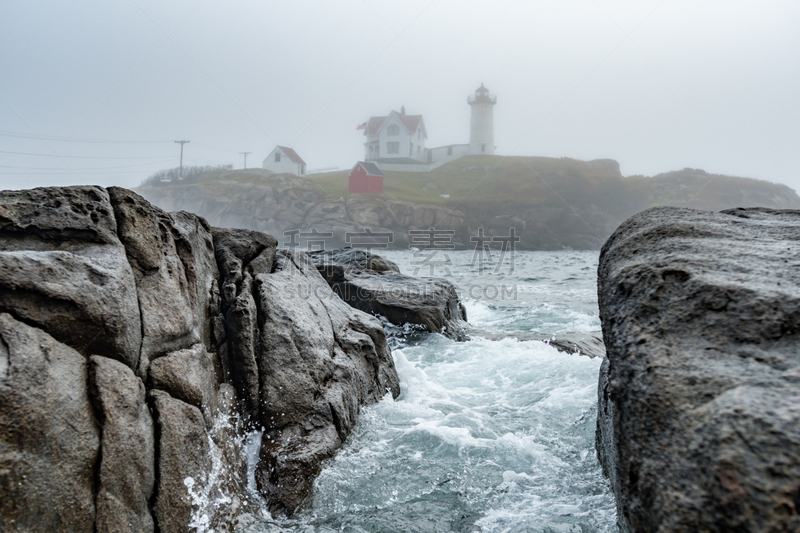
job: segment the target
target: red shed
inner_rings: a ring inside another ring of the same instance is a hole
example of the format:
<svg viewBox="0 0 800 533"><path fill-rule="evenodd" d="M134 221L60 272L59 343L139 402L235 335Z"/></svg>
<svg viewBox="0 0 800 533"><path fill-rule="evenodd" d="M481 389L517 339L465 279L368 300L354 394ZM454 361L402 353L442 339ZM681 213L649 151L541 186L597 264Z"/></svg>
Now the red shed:
<svg viewBox="0 0 800 533"><path fill-rule="evenodd" d="M383 175L380 169L374 163L359 161L353 168L349 176L349 193L383 193Z"/></svg>

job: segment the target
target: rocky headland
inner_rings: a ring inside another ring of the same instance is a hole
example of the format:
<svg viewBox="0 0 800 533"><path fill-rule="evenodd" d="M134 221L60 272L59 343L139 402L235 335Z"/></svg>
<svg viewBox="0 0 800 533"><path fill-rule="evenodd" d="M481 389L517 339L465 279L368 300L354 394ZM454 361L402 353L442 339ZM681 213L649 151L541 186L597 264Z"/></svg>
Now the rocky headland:
<svg viewBox="0 0 800 533"><path fill-rule="evenodd" d="M264 170L247 170L239 174L234 171L232 176L212 174L209 178L191 183L168 186L144 186L136 190L150 201L168 210L186 210L200 214L217 226L248 228L274 235L284 242L294 242L306 250L309 242L318 246L323 239L327 249L348 247L366 237L355 237L351 234L364 234L367 229L374 233L392 235L371 239L376 243L399 249L408 249L412 242L409 231L432 228L452 232L452 241L460 247L469 245L469 234L465 216L461 211L450 209L444 206L403 201L387 195L348 195L334 198L311 179L289 175L276 175ZM284 234L293 231L299 235L293 236ZM313 237L310 232L321 234Z"/></svg>
<svg viewBox="0 0 800 533"><path fill-rule="evenodd" d="M622 175L619 163L612 160L581 161L567 158L482 156L466 156L429 172L384 172L384 194L349 194L347 170L306 176L277 175L262 169L195 168L185 179L163 183L156 174L136 190L143 196L166 211L186 210L203 216L214 226L247 228L274 235L282 243L294 241L303 249L317 249L323 239L327 250L353 245L355 235L369 231L392 235L392 239L374 239L395 249L426 248L428 240L417 232L433 228L442 233L439 242L453 245L457 249L474 249L476 236L503 238L514 228L517 250L597 250L622 222L634 214L655 206L676 206L715 211L745 205L784 209L800 209L800 197L789 187L767 181L714 174L691 168L650 177Z"/></svg>
<svg viewBox="0 0 800 533"><path fill-rule="evenodd" d="M598 455L616 498L621 532L759 532L800 531L800 211L757 208L709 212L672 208L656 208L638 214L620 226L603 247L598 270L599 307L607 356L601 367L597 431Z"/></svg>

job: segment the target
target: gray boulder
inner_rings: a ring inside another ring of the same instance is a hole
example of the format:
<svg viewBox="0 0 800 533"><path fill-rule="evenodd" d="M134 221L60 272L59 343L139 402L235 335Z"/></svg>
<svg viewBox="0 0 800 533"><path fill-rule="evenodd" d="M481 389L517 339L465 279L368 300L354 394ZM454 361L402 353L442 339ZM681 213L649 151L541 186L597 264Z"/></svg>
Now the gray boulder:
<svg viewBox="0 0 800 533"><path fill-rule="evenodd" d="M0 192L0 311L7 312L27 323L41 328L58 340L84 354L100 354L119 360L134 369L138 363L142 335L133 274L125 256L125 250L116 235L117 225L107 191L98 187L69 187Z"/></svg>
<svg viewBox="0 0 800 533"><path fill-rule="evenodd" d="M219 286L219 273L217 265L211 227L206 220L192 213L180 211L171 213L173 224L173 236L178 254L184 269L188 285L188 291L193 304L194 317L200 331L200 340L210 349L215 346L213 335L213 318L219 314L220 301Z"/></svg>
<svg viewBox="0 0 800 533"><path fill-rule="evenodd" d="M353 428L359 407L399 393L398 380L380 321L341 302L304 254L280 254L276 261L276 239L253 231L211 229L203 219L189 213L165 213L132 192L117 188L76 187L0 193L0 517L2 531L185 531L193 527L231 528L241 513L259 512L260 499L250 497L244 448L246 431L263 427L266 431L258 467L260 485L273 512L291 514L306 498L324 459L332 456ZM226 507L212 503L219 497L231 504Z"/></svg>
<svg viewBox="0 0 800 533"><path fill-rule="evenodd" d="M141 318L142 340L138 374L145 377L151 360L170 351L187 348L210 336L209 305L214 300L214 285L211 281L216 271L209 227L194 216L198 223L190 224L191 215L183 214L175 217L154 206L132 191L112 186L108 190L117 220L118 232L134 274Z"/></svg>
<svg viewBox="0 0 800 533"><path fill-rule="evenodd" d="M101 449L96 491L96 532L101 533L129 532L133 533L154 531L154 524L148 505L154 488L154 433L152 419L145 400L145 386L129 367L105 357L92 356L89 361L90 388L93 402L101 425Z"/></svg>
<svg viewBox="0 0 800 533"><path fill-rule="evenodd" d="M598 455L617 499L619 525L623 531L752 532L800 531L800 316L800 212L758 208L730 210L718 213L672 208L656 208L638 214L620 226L603 247L598 270L599 305L607 356L600 370L597 438Z"/></svg>
<svg viewBox="0 0 800 533"><path fill-rule="evenodd" d="M198 408L202 411L209 427L210 427L218 407L217 401L220 379L220 370L215 354L207 352L205 344L199 343L188 349L179 350L158 358L151 363L148 378L149 389L157 389L168 393L173 397Z"/></svg>
<svg viewBox="0 0 800 533"><path fill-rule="evenodd" d="M253 230L223 228L212 228L215 250L215 255L222 277L221 281L222 287L223 307L229 306L235 299L239 291L239 286L250 262L261 256L264 264L261 268L268 272L271 267L278 241L273 237Z"/></svg>
<svg viewBox="0 0 800 533"><path fill-rule="evenodd" d="M337 294L352 307L373 315L384 317L392 324L400 326L412 324L430 332L439 333L456 340L466 340L468 328L465 308L460 302L454 285L445 279L406 276L400 272L396 264L368 252L354 249L340 249L312 252L308 254L323 277Z"/></svg>
<svg viewBox="0 0 800 533"><path fill-rule="evenodd" d="M331 457L351 432L361 405L377 402L389 392L395 399L399 394L399 383L381 324L378 320L349 307L334 294L305 254L278 251L272 273L255 273L255 291L259 317L259 350L257 357L260 381L261 423L266 429L262 440L261 459L257 469L256 480L273 513L292 514L308 497L323 460Z"/></svg>
<svg viewBox="0 0 800 533"><path fill-rule="evenodd" d="M352 309L337 297L304 254L276 251L277 240L256 231L213 228L216 257L221 279L221 304L230 373L248 427L266 427L256 480L273 513L291 514L306 501L322 461L332 456L350 433L360 406L378 401L388 392L399 395L399 383L381 324L378 320Z"/></svg>
<svg viewBox="0 0 800 533"><path fill-rule="evenodd" d="M211 469L211 461L208 435L202 414L198 408L176 399L165 392L157 390L150 390L147 395L152 406L156 423L157 446L158 454L156 460L158 476L156 486L156 497L153 510L158 530L162 533L183 533L187 531L193 515L193 499L190 491L201 494L204 484L208 482Z"/></svg>
<svg viewBox="0 0 800 533"><path fill-rule="evenodd" d="M258 370L256 355L258 331L257 310L253 293L253 269L262 273L271 273L277 242L272 236L249 230L213 228L215 254L221 276L222 295L221 312L223 319L224 334L227 341L225 352L228 370L242 405L240 410L254 422L258 417L260 401Z"/></svg>
<svg viewBox="0 0 800 533"><path fill-rule="evenodd" d="M88 394L86 361L82 355L43 332L18 321L3 312L0 319L0 444L0 531L48 531L93 532L95 516L94 484L96 466L99 458L100 440Z"/></svg>

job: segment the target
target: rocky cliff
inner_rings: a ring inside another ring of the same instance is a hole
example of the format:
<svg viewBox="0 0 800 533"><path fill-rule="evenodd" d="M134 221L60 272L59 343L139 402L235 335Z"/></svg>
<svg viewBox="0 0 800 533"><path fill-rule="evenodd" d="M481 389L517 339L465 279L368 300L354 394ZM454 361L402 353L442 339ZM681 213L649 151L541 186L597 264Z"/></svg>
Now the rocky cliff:
<svg viewBox="0 0 800 533"><path fill-rule="evenodd" d="M603 246L598 271L599 305L607 356L601 368L597 433L597 452L616 497L621 531L658 532L800 531L800 267L800 210L736 209L718 213L672 208L657 208L640 213L623 224Z"/></svg>
<svg viewBox="0 0 800 533"><path fill-rule="evenodd" d="M432 228L452 232L452 242L462 247L469 245L469 234L464 213L440 205L422 204L399 200L391 195L348 195L336 198L310 179L288 175L275 175L268 171L250 170L226 174L188 184L140 187L139 192L154 203L168 210L185 210L201 214L215 225L253 229L278 236L282 242L294 241L305 248L310 239L318 249L320 240L324 239L328 249L349 246L355 241L347 233L362 233L368 228L375 233L390 233L392 239L378 238L374 242L387 244L393 248L407 249L412 242L409 231ZM283 234L291 231L307 233L314 231L327 236L298 235L293 238Z"/></svg>
<svg viewBox="0 0 800 533"><path fill-rule="evenodd" d="M305 502L322 460L332 456L354 426L360 407L399 393L398 380L380 320L348 306L334 293L305 254L277 250L275 238L255 231L211 228L204 219L186 212L166 213L129 190L88 186L0 192L0 526L0 531L142 531L183 532L192 527L229 527L261 497L273 513L291 514ZM259 494L248 491L242 447L247 439L257 439L260 450L255 476ZM203 505L221 494L226 500L222 517Z"/></svg>

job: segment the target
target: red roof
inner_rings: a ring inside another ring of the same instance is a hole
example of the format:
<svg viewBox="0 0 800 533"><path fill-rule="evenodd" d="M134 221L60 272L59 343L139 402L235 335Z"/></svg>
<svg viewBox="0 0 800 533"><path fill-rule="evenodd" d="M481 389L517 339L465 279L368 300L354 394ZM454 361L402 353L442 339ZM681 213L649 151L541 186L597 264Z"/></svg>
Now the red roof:
<svg viewBox="0 0 800 533"><path fill-rule="evenodd" d="M416 132L422 119L422 115L406 115L393 111L393 113L397 115L407 130L412 133ZM374 116L369 119L365 132L365 135L372 135L377 133L381 126L386 120L388 116Z"/></svg>
<svg viewBox="0 0 800 533"><path fill-rule="evenodd" d="M406 115L397 113L399 117L409 132L414 133L417 129L419 125L422 115Z"/></svg>
<svg viewBox="0 0 800 533"><path fill-rule="evenodd" d="M371 135L377 133L377 131L386 119L386 116L375 116L370 118L366 126L365 134L369 134Z"/></svg>
<svg viewBox="0 0 800 533"><path fill-rule="evenodd" d="M292 162L299 164L306 165L305 161L296 153L294 149L288 147L280 146L276 146L289 157Z"/></svg>

